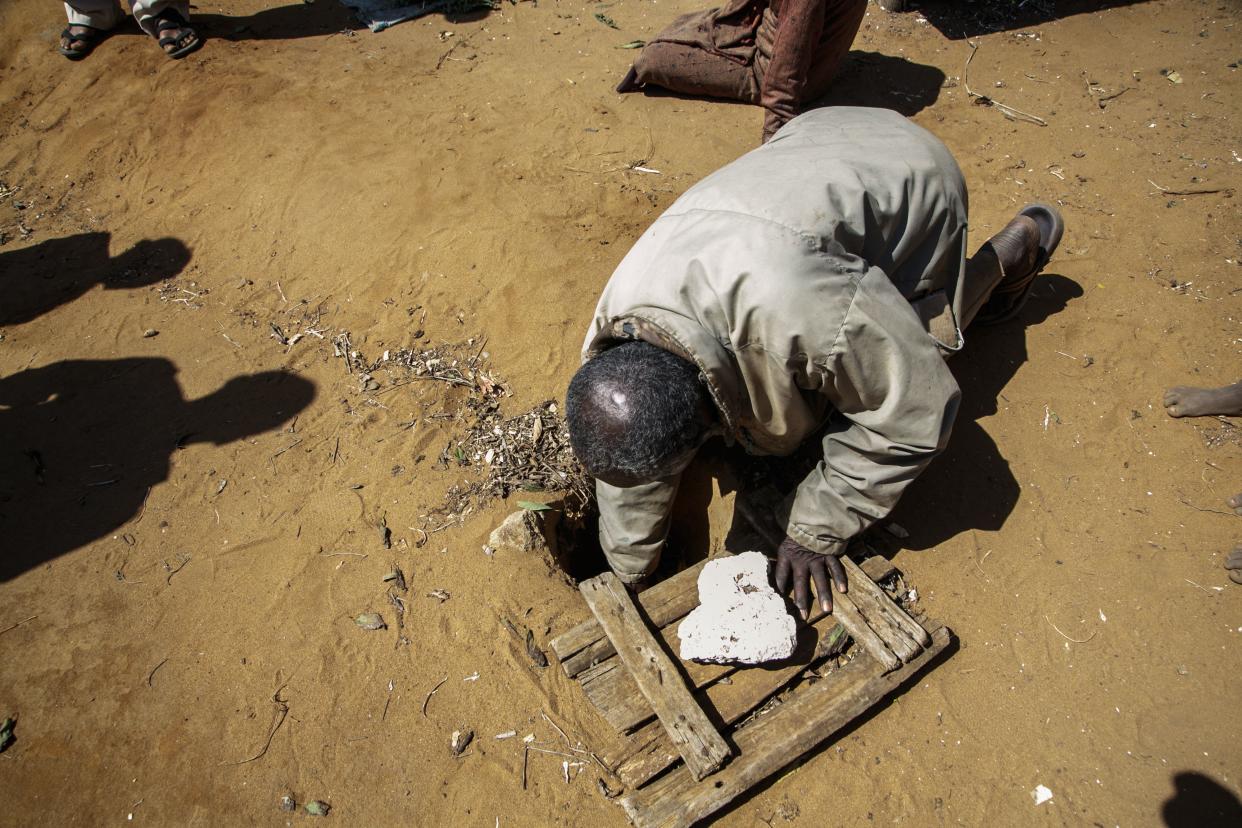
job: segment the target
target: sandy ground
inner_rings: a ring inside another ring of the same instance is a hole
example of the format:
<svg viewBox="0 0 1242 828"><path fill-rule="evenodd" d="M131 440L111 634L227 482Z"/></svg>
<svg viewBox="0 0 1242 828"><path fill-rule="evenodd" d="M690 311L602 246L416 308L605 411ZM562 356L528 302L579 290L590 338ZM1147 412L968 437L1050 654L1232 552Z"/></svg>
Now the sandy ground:
<svg viewBox="0 0 1242 828"><path fill-rule="evenodd" d="M293 824L313 818L278 811L282 793L331 803L330 820L347 824L623 825L588 769L566 784L558 756L533 756L523 791L521 735L558 742L541 709L588 743L601 725L558 668L536 669L502 619L533 628L539 644L586 614L575 590L537 557L482 553L488 532L513 504L496 504L416 546L425 515L472 469L436 469L435 459L460 429L464 390L428 381L364 390L329 342L341 330L372 360L386 349L473 341L510 389L509 415L564 394L597 293L632 241L681 191L757 143L762 115L753 107L612 92L633 53L616 47L651 34L696 1L518 4L460 21L437 16L372 35L329 0L306 6L247 0L195 9L206 48L173 63L131 27L76 65L53 52L64 17L54 3L9 0L0 6L0 656L0 716L17 716L16 742L0 756L0 821L10 824ZM1226 822L1238 816L1242 594L1220 567L1242 530L1222 501L1242 488L1238 421L1168 419L1159 402L1169 384L1221 385L1240 378L1242 6L1232 0L1061 4L1060 13L978 37L969 87L1048 122L1013 121L969 99L962 74L970 48L941 5L895 17L872 7L833 101L896 107L939 135L957 155L971 187L973 238L980 242L1029 199L1056 200L1070 228L1060 253L1018 323L975 334L955 365L966 399L950 450L910 491L895 516L912 534L894 560L918 587L922 609L955 629L961 650L876 715L724 815L720 824L1181 824L1194 813ZM411 582L403 630L360 631L355 614L392 611L381 579L397 563ZM690 516L718 547L730 496ZM450 755L449 734L469 727L479 735L465 757ZM1038 807L1029 793L1040 784L1054 797ZM377 523L391 527L393 549L381 546Z"/></svg>

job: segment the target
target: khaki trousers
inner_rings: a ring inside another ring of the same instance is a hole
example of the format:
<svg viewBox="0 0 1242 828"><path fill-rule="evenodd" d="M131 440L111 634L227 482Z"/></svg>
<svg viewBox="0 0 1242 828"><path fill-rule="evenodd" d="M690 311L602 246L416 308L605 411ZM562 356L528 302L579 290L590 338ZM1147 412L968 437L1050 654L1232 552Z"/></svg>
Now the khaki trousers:
<svg viewBox="0 0 1242 828"><path fill-rule="evenodd" d="M120 22L124 15L117 0L74 0L64 3L69 25L84 25L105 31L113 28ZM156 17L167 9L172 9L180 13L184 19L189 20L189 0L129 0L133 16L144 31L153 37L157 37Z"/></svg>

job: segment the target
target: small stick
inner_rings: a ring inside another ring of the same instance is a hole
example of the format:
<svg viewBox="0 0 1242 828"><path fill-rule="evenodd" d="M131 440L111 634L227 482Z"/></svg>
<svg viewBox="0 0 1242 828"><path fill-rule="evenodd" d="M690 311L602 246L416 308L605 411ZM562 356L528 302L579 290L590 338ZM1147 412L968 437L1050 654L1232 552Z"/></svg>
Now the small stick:
<svg viewBox="0 0 1242 828"><path fill-rule="evenodd" d="M165 664L170 660L167 656L155 666L150 672L147 679L147 683L149 687L153 686L152 681L154 674Z"/></svg>
<svg viewBox="0 0 1242 828"><path fill-rule="evenodd" d="M424 700L421 707L421 713L424 718L428 718L427 711L428 705L431 698L443 684L447 682L449 676L445 676L442 680L435 685L427 695Z"/></svg>
<svg viewBox="0 0 1242 828"><path fill-rule="evenodd" d="M190 556L186 556L182 562L174 569L170 569L166 581L166 585L170 585L172 577L176 574L189 563L191 559ZM167 564L165 564L166 568Z"/></svg>
<svg viewBox="0 0 1242 828"><path fill-rule="evenodd" d="M289 706L287 701L279 697L280 692L287 686L287 682L277 689L272 698L278 709L278 717L268 736L263 748L252 757L236 762L226 762L221 765L241 765L257 760L266 754L276 733L283 724L289 713Z"/></svg>
<svg viewBox="0 0 1242 828"><path fill-rule="evenodd" d="M6 633L32 620L36 619L39 615L32 615L32 616L17 622L1 630L0 629L0 634Z"/></svg>
<svg viewBox="0 0 1242 828"><path fill-rule="evenodd" d="M522 773L522 786L523 790L527 790L527 769L529 754L529 745L525 746L524 747Z"/></svg>
<svg viewBox="0 0 1242 828"><path fill-rule="evenodd" d="M273 454L271 459L278 457L299 444L304 441L300 438L291 444L283 449Z"/></svg>
<svg viewBox="0 0 1242 828"><path fill-rule="evenodd" d="M1212 513L1219 514L1232 517L1233 515L1230 513L1215 509L1199 507L1191 503L1183 497L1179 497L1179 502L1186 506L1201 512Z"/></svg>
<svg viewBox="0 0 1242 828"><path fill-rule="evenodd" d="M142 502L140 511L134 521L135 526L140 522L145 513L145 511L151 490L151 486L148 486Z"/></svg>
<svg viewBox="0 0 1242 828"><path fill-rule="evenodd" d="M971 51L964 66L963 75L963 84L968 95L987 105L993 105L1007 117L1013 119L1024 120L1045 127L1049 124L1044 119L1003 103L988 96L975 92L969 87L968 78L968 69L979 47L976 43L967 41Z"/></svg>
<svg viewBox="0 0 1242 828"><path fill-rule="evenodd" d="M1086 643L1094 638L1098 631L1093 631L1086 639L1078 640L1067 635L1056 626L1055 623L1051 622L1047 615L1045 615L1045 619L1052 627L1056 631L1065 639L1074 643Z"/></svg>
<svg viewBox="0 0 1242 828"><path fill-rule="evenodd" d="M1207 194L1213 194L1227 192L1229 188L1203 188L1178 190L1166 188L1150 179L1147 179L1150 184L1160 190L1162 194L1183 196Z"/></svg>
<svg viewBox="0 0 1242 828"><path fill-rule="evenodd" d="M525 749L529 751L532 750L538 752L565 757L572 759L576 759L575 755L570 753L542 748L532 745L527 745Z"/></svg>
<svg viewBox="0 0 1242 828"><path fill-rule="evenodd" d="M557 731L564 740L567 745L571 743L566 733L541 709L540 712L542 717Z"/></svg>

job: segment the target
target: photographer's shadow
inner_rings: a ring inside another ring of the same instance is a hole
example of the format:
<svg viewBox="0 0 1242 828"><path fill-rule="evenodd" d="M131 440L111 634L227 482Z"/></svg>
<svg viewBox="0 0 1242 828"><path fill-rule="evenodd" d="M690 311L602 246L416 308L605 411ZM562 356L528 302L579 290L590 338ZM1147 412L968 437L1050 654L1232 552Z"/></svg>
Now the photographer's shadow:
<svg viewBox="0 0 1242 828"><path fill-rule="evenodd" d="M130 358L126 359L63 361L0 378L0 551L0 583L113 532L137 515L152 488L168 479L171 454L187 443L206 442L221 445L275 429L308 406L316 394L312 382L278 370L234 378L209 395L193 400L184 399L173 364L164 358Z"/></svg>
<svg viewBox="0 0 1242 828"><path fill-rule="evenodd" d="M59 306L75 300L97 285L101 285L106 289L122 289L149 285L174 277L184 269L191 259L191 252L183 242L174 238L140 241L116 257L110 254L110 233L93 232L46 240L32 246L0 253L0 326L26 323Z"/></svg>

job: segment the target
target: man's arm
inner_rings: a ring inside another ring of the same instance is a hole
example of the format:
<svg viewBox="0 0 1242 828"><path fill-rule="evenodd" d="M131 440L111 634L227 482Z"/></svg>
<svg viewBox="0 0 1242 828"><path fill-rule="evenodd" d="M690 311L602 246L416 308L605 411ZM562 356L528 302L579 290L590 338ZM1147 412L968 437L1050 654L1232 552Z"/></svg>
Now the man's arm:
<svg viewBox="0 0 1242 828"><path fill-rule="evenodd" d="M599 534L600 543L611 569L624 583L637 583L652 573L658 564L661 552L669 530L670 517L680 480L679 474L646 484L628 487L615 487L597 479L596 490L600 513Z"/></svg>
<svg viewBox="0 0 1242 828"><path fill-rule="evenodd" d="M912 308L882 271L872 266L858 285L850 308L828 356L823 390L842 417L831 424L824 440L824 457L778 510L778 518L785 521L789 538L812 552L840 555L849 539L889 513L906 487L946 445L961 395L954 378Z"/></svg>
<svg viewBox="0 0 1242 828"><path fill-rule="evenodd" d="M769 64L763 80L760 103L766 109L763 137L765 143L788 121L799 114L802 96L815 51L822 34L826 4L825 0L786 0L781 9L777 24L777 32Z"/></svg>

